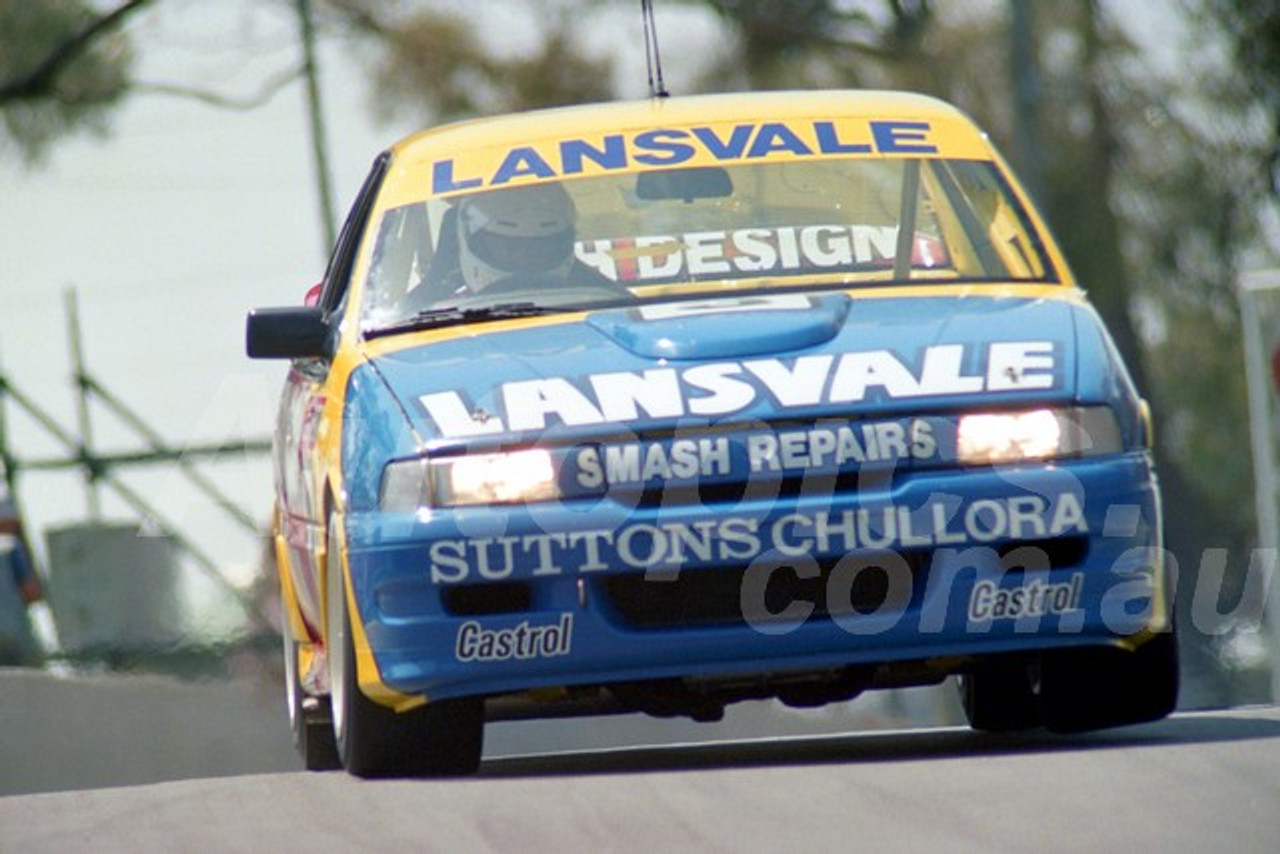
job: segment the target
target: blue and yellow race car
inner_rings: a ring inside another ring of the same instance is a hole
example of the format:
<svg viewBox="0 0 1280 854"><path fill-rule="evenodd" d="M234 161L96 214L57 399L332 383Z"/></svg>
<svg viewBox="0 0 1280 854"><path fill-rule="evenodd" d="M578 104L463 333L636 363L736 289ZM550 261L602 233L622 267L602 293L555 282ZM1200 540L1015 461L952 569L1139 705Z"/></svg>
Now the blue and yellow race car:
<svg viewBox="0 0 1280 854"><path fill-rule="evenodd" d="M246 321L249 356L291 360L278 421L275 539L283 597L286 674L294 734L309 768L342 766L361 776L468 773L479 766L485 720L628 710L714 721L732 701L772 697L800 707L847 700L868 689L958 681L974 729L1078 731L1159 719L1176 705L1178 668L1148 409L1044 225L987 137L952 106L905 93L827 91L705 96L565 108L453 124L409 137L378 157L350 212L320 289L303 306L254 310Z"/></svg>

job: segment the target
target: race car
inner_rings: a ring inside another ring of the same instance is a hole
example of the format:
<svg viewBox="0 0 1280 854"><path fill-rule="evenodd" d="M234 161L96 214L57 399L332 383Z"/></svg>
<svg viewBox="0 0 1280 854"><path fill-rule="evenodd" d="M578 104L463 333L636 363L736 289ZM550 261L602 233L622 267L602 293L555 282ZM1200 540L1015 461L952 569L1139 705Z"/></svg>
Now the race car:
<svg viewBox="0 0 1280 854"><path fill-rule="evenodd" d="M826 91L675 97L538 111L443 126L406 138L378 157L349 214L322 281L301 306L253 310L246 321L249 356L290 360L276 432L275 544L284 609L285 671L294 736L308 768L342 767L359 776L468 774L479 768L485 721L622 711L715 721L733 701L771 697L801 707L848 700L869 689L935 684L956 676L970 725L982 731L1079 731L1160 719L1176 706L1179 667L1148 408L1040 217L988 138L954 106L913 93Z"/></svg>

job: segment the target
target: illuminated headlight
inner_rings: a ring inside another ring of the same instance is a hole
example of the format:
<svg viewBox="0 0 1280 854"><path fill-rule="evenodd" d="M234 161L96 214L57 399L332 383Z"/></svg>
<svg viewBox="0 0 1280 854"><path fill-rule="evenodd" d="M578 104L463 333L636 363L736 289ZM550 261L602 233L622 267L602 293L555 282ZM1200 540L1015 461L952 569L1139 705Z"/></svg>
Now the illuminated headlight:
<svg viewBox="0 0 1280 854"><path fill-rule="evenodd" d="M432 467L435 502L441 506L539 501L553 499L559 495L554 467L549 453L539 448L505 453L465 456L438 462Z"/></svg>
<svg viewBox="0 0 1280 854"><path fill-rule="evenodd" d="M462 456L437 460L418 459L391 462L384 471L381 493L381 508L388 512L413 512L420 508L529 502L556 499L560 494L551 455L546 450L531 449L502 453Z"/></svg>
<svg viewBox="0 0 1280 854"><path fill-rule="evenodd" d="M957 458L963 464L996 464L1118 452L1123 450L1119 427L1111 410L1105 407L1042 409L1021 412L971 413L960 417L957 424Z"/></svg>

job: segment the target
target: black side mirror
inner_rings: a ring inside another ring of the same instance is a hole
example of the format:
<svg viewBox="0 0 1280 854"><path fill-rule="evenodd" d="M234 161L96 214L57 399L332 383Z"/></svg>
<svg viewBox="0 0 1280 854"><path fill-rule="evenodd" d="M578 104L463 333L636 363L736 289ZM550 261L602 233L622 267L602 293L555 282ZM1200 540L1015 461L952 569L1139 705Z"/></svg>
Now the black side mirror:
<svg viewBox="0 0 1280 854"><path fill-rule="evenodd" d="M256 309L248 314L246 321L246 352L249 357L259 359L286 358L313 358L331 355L331 329L321 308L306 306Z"/></svg>

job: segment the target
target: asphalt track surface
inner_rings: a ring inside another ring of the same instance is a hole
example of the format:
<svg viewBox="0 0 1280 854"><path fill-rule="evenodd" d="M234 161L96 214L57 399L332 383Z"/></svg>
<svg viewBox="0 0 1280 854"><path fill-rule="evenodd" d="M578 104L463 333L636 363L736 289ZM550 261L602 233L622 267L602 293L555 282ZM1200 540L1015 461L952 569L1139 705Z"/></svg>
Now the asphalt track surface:
<svg viewBox="0 0 1280 854"><path fill-rule="evenodd" d="M340 773L284 772L174 781L133 786L0 797L0 851L635 851L1192 851L1280 852L1280 708L1260 708L1179 715L1155 724L1072 737L1037 734L998 738L954 728L844 734L567 752L486 760L479 777L460 780L362 781Z"/></svg>

